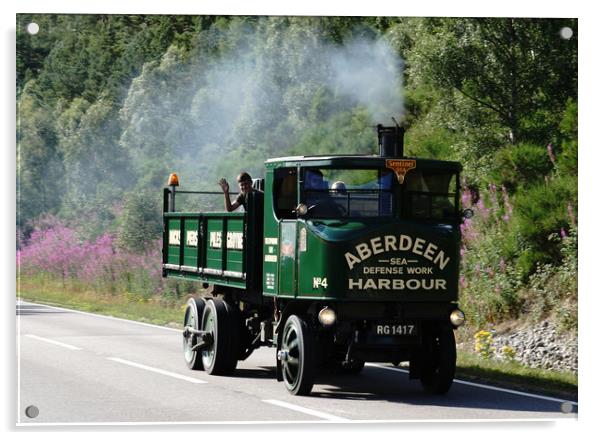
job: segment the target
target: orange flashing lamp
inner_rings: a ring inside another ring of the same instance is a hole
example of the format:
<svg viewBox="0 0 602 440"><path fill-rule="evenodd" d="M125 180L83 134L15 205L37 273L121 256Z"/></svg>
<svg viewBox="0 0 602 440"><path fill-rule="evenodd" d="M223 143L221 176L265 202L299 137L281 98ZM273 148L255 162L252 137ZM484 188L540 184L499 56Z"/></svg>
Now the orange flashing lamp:
<svg viewBox="0 0 602 440"><path fill-rule="evenodd" d="M171 173L168 180L168 186L179 186L179 181L178 177L176 173Z"/></svg>

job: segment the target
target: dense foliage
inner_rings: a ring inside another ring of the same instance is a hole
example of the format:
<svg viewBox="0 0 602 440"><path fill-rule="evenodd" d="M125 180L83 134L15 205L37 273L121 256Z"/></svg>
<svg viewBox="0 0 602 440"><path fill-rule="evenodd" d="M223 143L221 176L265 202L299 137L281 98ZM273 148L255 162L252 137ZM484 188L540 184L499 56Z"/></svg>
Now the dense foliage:
<svg viewBox="0 0 602 440"><path fill-rule="evenodd" d="M160 231L161 188L170 172L177 171L185 188L216 190L219 176L233 177L243 169L260 177L265 159L288 154L365 153L376 152L374 124L390 124L392 116L407 127L406 154L461 161L464 166L464 203L478 214L464 226L463 299L475 324L516 316L535 307L543 314L556 313L570 328L576 324L577 142L577 21L573 19L449 19L445 18L41 15L17 16L17 44L18 246L24 269L56 273L59 277L87 276L85 265L93 250L133 262L134 255L152 257ZM77 271L66 261L45 262L41 249L50 246L45 252L77 260ZM41 31L33 36L25 31L28 23L38 22ZM216 201L188 201L191 207L207 207ZM572 38L561 38L560 29L568 25L573 31ZM62 241L69 242L70 250L51 250ZM104 280L112 270L110 264L98 278Z"/></svg>

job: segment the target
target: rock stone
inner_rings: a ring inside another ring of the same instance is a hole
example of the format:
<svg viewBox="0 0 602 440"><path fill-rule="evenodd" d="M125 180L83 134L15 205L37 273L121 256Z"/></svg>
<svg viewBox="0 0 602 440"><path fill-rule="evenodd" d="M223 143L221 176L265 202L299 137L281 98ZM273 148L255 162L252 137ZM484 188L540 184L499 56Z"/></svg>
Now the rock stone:
<svg viewBox="0 0 602 440"><path fill-rule="evenodd" d="M529 327L510 334L494 334L493 349L497 358L503 358L502 347L509 346L516 350L515 360L525 365L549 370L577 372L578 364L577 335L562 333L553 322L545 321L538 325Z"/></svg>

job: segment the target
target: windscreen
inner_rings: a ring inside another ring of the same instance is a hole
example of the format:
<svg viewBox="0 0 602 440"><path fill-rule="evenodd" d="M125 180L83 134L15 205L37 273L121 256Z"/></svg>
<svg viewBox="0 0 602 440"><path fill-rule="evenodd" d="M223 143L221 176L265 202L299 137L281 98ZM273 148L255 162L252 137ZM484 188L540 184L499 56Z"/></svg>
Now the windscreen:
<svg viewBox="0 0 602 440"><path fill-rule="evenodd" d="M404 182L400 185L393 171L387 168L379 169L351 169L309 168L303 170L301 178L301 200L308 208L307 218L341 218L392 217L396 214L408 219L450 222L457 219L457 173L447 170L437 170L413 169L406 174Z"/></svg>
<svg viewBox="0 0 602 440"><path fill-rule="evenodd" d="M372 217L391 217L393 213L393 184L394 176L392 170L376 169L305 169L302 182L302 201L308 208L307 216L311 218Z"/></svg>

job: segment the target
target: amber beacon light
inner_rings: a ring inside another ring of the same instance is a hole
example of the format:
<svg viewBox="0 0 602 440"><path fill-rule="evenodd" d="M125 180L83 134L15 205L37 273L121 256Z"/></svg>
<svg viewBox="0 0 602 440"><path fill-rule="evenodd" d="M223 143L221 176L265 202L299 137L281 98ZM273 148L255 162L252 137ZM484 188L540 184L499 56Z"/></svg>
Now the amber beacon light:
<svg viewBox="0 0 602 440"><path fill-rule="evenodd" d="M179 181L178 177L176 173L171 173L168 180L168 186L179 186Z"/></svg>

